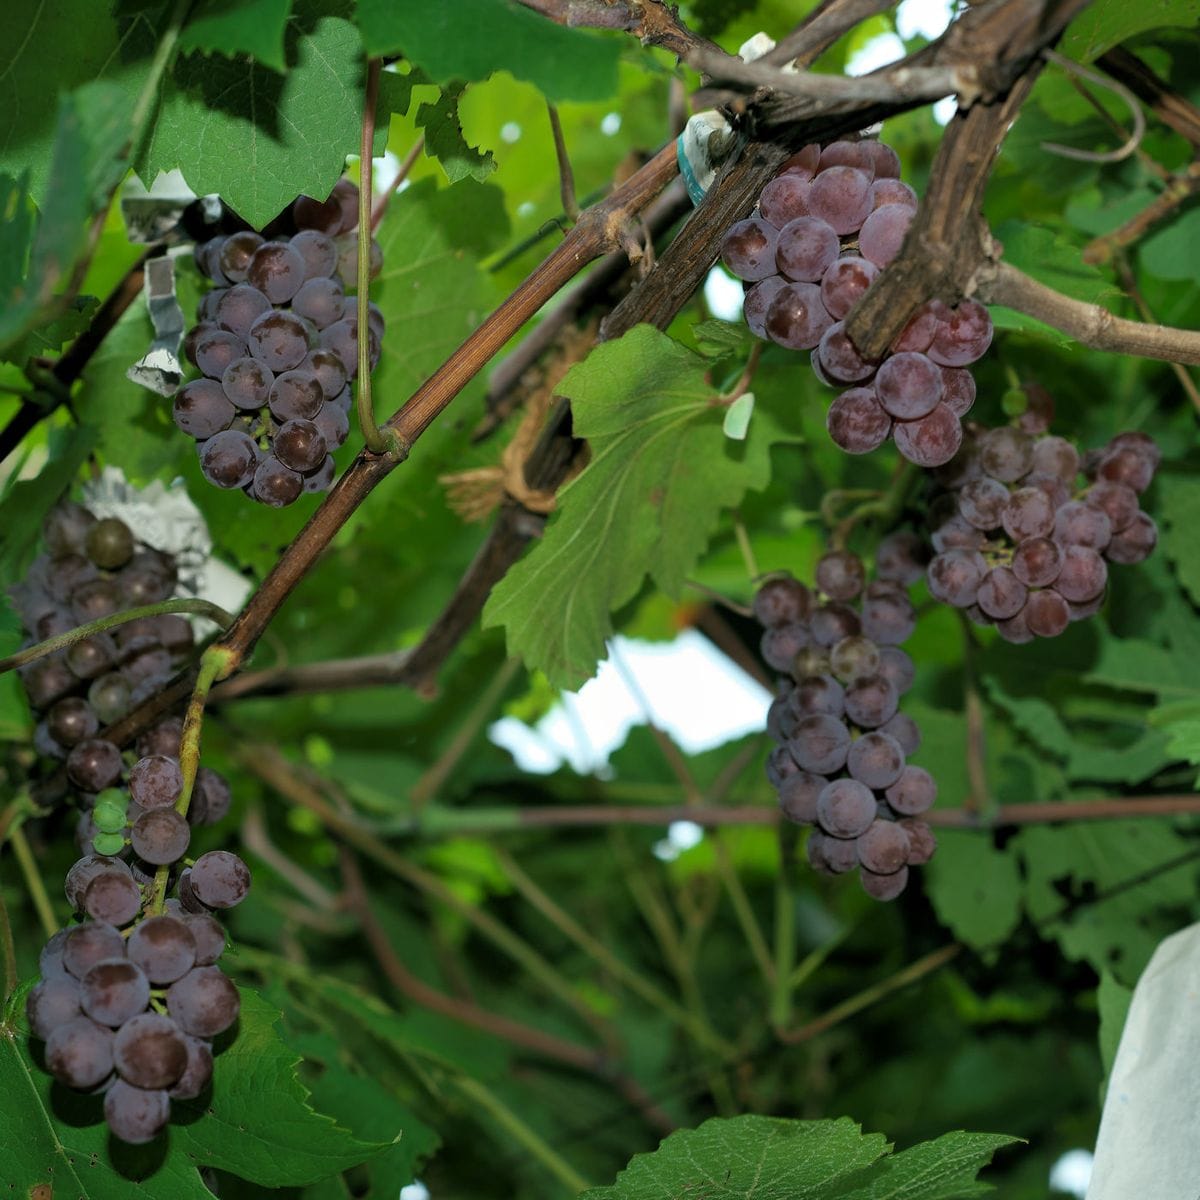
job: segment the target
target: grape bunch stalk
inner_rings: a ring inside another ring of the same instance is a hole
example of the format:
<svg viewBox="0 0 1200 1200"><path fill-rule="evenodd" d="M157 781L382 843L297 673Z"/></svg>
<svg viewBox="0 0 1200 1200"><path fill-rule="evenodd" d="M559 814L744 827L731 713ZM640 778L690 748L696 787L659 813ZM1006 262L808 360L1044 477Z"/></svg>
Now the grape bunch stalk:
<svg viewBox="0 0 1200 1200"><path fill-rule="evenodd" d="M241 226L196 245L195 262L215 286L199 301L198 322L184 337L184 353L201 375L176 392L173 411L176 426L196 439L202 473L217 488L242 490L253 499L275 508L291 504L304 492L328 490L336 474L332 454L348 437L352 399L349 385L358 372L357 263L358 188L342 179L323 203L303 195L260 233ZM369 307L369 361L377 364L384 331L383 314L373 303ZM373 239L370 248L371 278L382 269L382 251Z"/></svg>
<svg viewBox="0 0 1200 1200"><path fill-rule="evenodd" d="M845 318L901 247L918 207L915 192L899 179L900 159L890 147L870 139L804 146L763 189L754 214L730 227L721 246L725 266L747 284L743 312L751 332L791 350L810 350L813 370L826 385L846 388L830 406L826 424L832 440L848 454L869 453L891 437L902 457L928 469L950 461L962 443L962 419L975 403L976 387L968 367L987 351L994 329L986 308L969 298L953 307L931 299L915 312L882 359L864 357L845 330Z"/></svg>
<svg viewBox="0 0 1200 1200"><path fill-rule="evenodd" d="M906 588L921 578L924 558L919 537L900 531L880 543L875 580L868 582L861 558L844 551L828 552L816 566L816 594L789 575L770 578L756 593L753 610L763 626L762 655L771 668L787 675L769 711L767 729L777 746L769 756L766 773L778 792L782 813L797 824L817 826L806 844L809 863L823 874L840 874L858 867L863 888L876 900L893 900L905 890L910 868L930 860L937 844L923 815L936 801L936 782L927 771L906 761L920 746L920 729L911 717L899 711L900 697L913 685L914 662L899 646L914 632L916 615Z"/></svg>
<svg viewBox="0 0 1200 1200"><path fill-rule="evenodd" d="M1105 447L1081 457L1073 443L1053 435L1035 437L1019 426L1003 426L972 434L954 460L939 472L949 491L934 501L930 515L935 554L927 569L928 586L934 598L964 610L979 625L994 625L1003 639L1018 644L1061 634L1071 622L1091 617L1103 604L1107 593L1108 563L1134 564L1146 559L1158 542L1154 520L1140 509L1139 496L1151 484L1162 455L1150 437L1133 431L1117 434Z"/></svg>

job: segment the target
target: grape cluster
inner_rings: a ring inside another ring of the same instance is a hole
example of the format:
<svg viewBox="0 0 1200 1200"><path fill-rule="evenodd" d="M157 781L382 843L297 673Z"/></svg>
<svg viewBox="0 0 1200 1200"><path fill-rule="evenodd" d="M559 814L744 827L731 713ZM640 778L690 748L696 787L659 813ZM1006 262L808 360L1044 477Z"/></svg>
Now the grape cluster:
<svg viewBox="0 0 1200 1200"><path fill-rule="evenodd" d="M936 782L928 772L905 761L920 747L920 729L911 717L899 711L899 699L913 683L914 665L901 646L915 628L915 613L906 588L922 576L922 543L913 533L897 533L882 542L876 564L876 579L867 583L862 561L853 554L837 550L823 556L816 569L816 594L791 576L772 577L757 592L753 608L763 627L762 656L773 669L787 675L769 711L767 729L777 745L768 758L767 774L778 793L782 812L794 822L816 826L807 843L808 862L821 873L840 874L859 866L863 888L877 900L894 900L907 885L909 867L927 862L937 846L931 828L920 818L936 801Z"/></svg>
<svg viewBox="0 0 1200 1200"><path fill-rule="evenodd" d="M110 631L94 634L22 668L19 674L31 706L41 717L34 734L35 749L46 758L66 760L68 777L84 792L94 794L109 786L120 773L120 752L95 737L102 726L116 721L162 687L195 646L191 625L180 615L168 614L128 621ZM27 644L42 641L127 608L155 603L173 597L177 581L176 566L171 556L139 542L126 523L114 517L99 519L82 505L64 501L49 513L42 528L46 552L35 559L24 581L11 590L12 603L23 623Z"/></svg>
<svg viewBox="0 0 1200 1200"><path fill-rule="evenodd" d="M975 382L967 367L981 357L992 341L993 325L985 307L969 299L952 308L934 299L917 311L881 359L864 358L845 331L844 320L879 273L897 255L917 208L916 194L898 178L900 165L895 151L875 140L806 146L784 164L779 175L764 187L754 214L730 227L722 244L722 259L730 271L749 285L744 300L744 316L752 332L789 349L810 351L813 370L826 385L846 388L829 407L827 426L833 442L850 454L868 453L892 437L901 455L921 467L936 467L951 459L963 441L961 420L975 403Z"/></svg>
<svg viewBox="0 0 1200 1200"><path fill-rule="evenodd" d="M995 626L1004 639L1017 644L1061 634L1070 622L1090 617L1105 601L1109 563L1132 564L1146 559L1158 541L1155 521L1139 508L1139 495L1150 485L1162 455L1150 437L1133 431L1118 434L1104 447L1081 458L1073 443L1053 435L1034 436L1016 425L972 432L954 460L938 474L951 491L935 501L930 513L935 554L927 569L928 588L936 599L966 610L974 622Z"/></svg>
<svg viewBox="0 0 1200 1200"><path fill-rule="evenodd" d="M184 337L184 353L201 374L176 392L173 413L176 425L196 440L205 479L223 489L241 488L255 500L276 508L293 503L303 491L327 491L336 471L331 454L348 438L352 380L358 368L358 323L353 292L357 289L358 188L342 179L324 203L302 196L260 234L244 227L197 244L194 255L199 268L215 285L198 304L198 322ZM384 331L382 312L371 304L368 331L371 366L377 362ZM371 241L371 277L380 271L383 259L377 242Z"/></svg>
<svg viewBox="0 0 1200 1200"><path fill-rule="evenodd" d="M28 994L26 1012L33 1036L45 1042L44 1059L47 1070L62 1084L89 1094L103 1094L105 1119L114 1136L133 1145L151 1141L169 1121L172 1100L195 1100L210 1084L213 1066L212 1040L232 1026L241 1008L237 988L216 964L225 948L225 931L211 913L237 905L249 891L250 873L239 857L224 851L207 852L177 876L178 899L168 899L158 912L148 910L154 867L178 863L188 846L188 822L173 806L182 786L178 761L151 755L136 762L130 774L130 790L143 810L129 837L136 859L89 854L70 867L65 887L67 898L82 920L54 934L39 957L40 980Z"/></svg>

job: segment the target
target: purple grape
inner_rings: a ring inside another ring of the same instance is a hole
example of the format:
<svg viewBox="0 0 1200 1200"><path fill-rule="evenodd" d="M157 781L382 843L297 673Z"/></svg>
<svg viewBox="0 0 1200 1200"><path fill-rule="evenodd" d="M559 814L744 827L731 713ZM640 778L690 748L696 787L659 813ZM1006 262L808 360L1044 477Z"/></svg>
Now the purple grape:
<svg viewBox="0 0 1200 1200"><path fill-rule="evenodd" d="M1061 568L1062 558L1060 547L1054 542L1046 538L1024 540L1014 552L1011 569L1018 580L1030 588L1046 587L1055 581Z"/></svg>
<svg viewBox="0 0 1200 1200"><path fill-rule="evenodd" d="M337 273L342 279L348 289L355 290L358 285L358 236L346 234L335 238L335 245L338 251ZM369 274L372 281L379 275L383 264L382 249L377 241L371 239L369 249Z"/></svg>
<svg viewBox="0 0 1200 1200"><path fill-rule="evenodd" d="M316 230L302 229L291 239L290 245L305 261L305 280L332 276L336 272L338 256L337 248L332 238L326 234Z"/></svg>
<svg viewBox="0 0 1200 1200"><path fill-rule="evenodd" d="M910 846L907 832L894 821L876 819L867 830L857 838L856 848L859 861L864 868L877 875L891 875L906 867Z"/></svg>
<svg viewBox="0 0 1200 1200"><path fill-rule="evenodd" d="M1110 446L1100 460L1097 476L1099 480L1128 486L1137 494L1147 489L1154 478L1156 462L1140 450L1130 445L1119 445L1115 447Z"/></svg>
<svg viewBox="0 0 1200 1200"><path fill-rule="evenodd" d="M170 1115L170 1098L165 1090L150 1090L137 1087L118 1079L105 1095L104 1105L105 1119L114 1137L129 1144L140 1145L152 1141L167 1123Z"/></svg>
<svg viewBox="0 0 1200 1200"><path fill-rule="evenodd" d="M246 433L233 429L223 431L206 440L199 448L201 469L206 480L218 487L228 489L243 487L252 479L258 462L259 452L254 440Z"/></svg>
<svg viewBox="0 0 1200 1200"><path fill-rule="evenodd" d="M45 1055L46 1068L60 1082L72 1088L83 1089L95 1087L111 1073L113 1068L113 1032L84 1016L64 1022L53 1029L46 1040Z"/></svg>
<svg viewBox="0 0 1200 1200"><path fill-rule="evenodd" d="M880 144L861 141L839 140L831 143L822 149L819 170L823 171L835 166L853 167L860 170L873 180L875 173L875 162L871 147Z"/></svg>
<svg viewBox="0 0 1200 1200"><path fill-rule="evenodd" d="M1124 531L1134 522L1140 512L1137 494L1125 484L1101 481L1090 486L1083 496L1083 501L1088 507L1105 515L1108 521L1109 536ZM1103 548L1095 538L1079 544L1089 544L1098 550ZM1102 543L1107 544L1107 537Z"/></svg>
<svg viewBox="0 0 1200 1200"><path fill-rule="evenodd" d="M847 684L877 674L881 664L879 649L874 642L867 637L853 635L841 640L832 647L830 656L832 672L835 677Z"/></svg>
<svg viewBox="0 0 1200 1200"><path fill-rule="evenodd" d="M1004 483L1013 483L1029 472L1033 462L1033 441L1028 434L1012 426L1004 426L988 430L979 441L980 462L985 472Z"/></svg>
<svg viewBox="0 0 1200 1200"><path fill-rule="evenodd" d="M224 394L237 409L250 411L260 409L267 401L274 378L273 372L257 359L249 356L244 356L230 363L221 376L221 384Z"/></svg>
<svg viewBox="0 0 1200 1200"><path fill-rule="evenodd" d="M802 621L808 614L811 602L810 594L805 585L791 577L781 576L765 581L756 593L753 602L754 615L761 624L768 628Z"/></svg>
<svg viewBox="0 0 1200 1200"><path fill-rule="evenodd" d="M861 593L865 584L865 571L862 561L858 556L846 551L832 551L825 554L817 563L815 575L818 588L832 599L842 601L853 599Z"/></svg>
<svg viewBox="0 0 1200 1200"><path fill-rule="evenodd" d="M763 339L767 338L765 322L768 308L785 281L779 275L772 275L757 283L747 291L743 299L743 315L750 330L757 336Z"/></svg>
<svg viewBox="0 0 1200 1200"><path fill-rule="evenodd" d="M331 351L340 359L347 373L348 378L352 379L357 375L358 361L358 325L356 317L346 317L325 328L320 334L320 343L322 347ZM380 352L380 339L374 330L369 330L369 361L372 368L377 364Z"/></svg>
<svg viewBox="0 0 1200 1200"><path fill-rule="evenodd" d="M973 375L968 370L957 368L941 367L943 383L943 402L960 418L964 417L973 406L976 396L976 386Z"/></svg>
<svg viewBox="0 0 1200 1200"><path fill-rule="evenodd" d="M87 739L73 747L67 759L67 770L70 780L84 792L97 793L112 785L120 778L122 767L121 753L116 746L102 739Z"/></svg>
<svg viewBox="0 0 1200 1200"><path fill-rule="evenodd" d="M958 493L958 509L961 516L975 528L985 531L995 529L1001 525L1010 494L1005 485L987 475L964 485Z"/></svg>
<svg viewBox="0 0 1200 1200"><path fill-rule="evenodd" d="M83 892L82 909L95 920L116 926L124 924L135 917L142 907L142 899L140 889L128 871L106 870L97 873L90 881Z"/></svg>
<svg viewBox="0 0 1200 1200"><path fill-rule="evenodd" d="M903 818L896 823L904 828L910 839L909 866L922 865L930 861L937 848L936 838L927 822L913 818Z"/></svg>
<svg viewBox="0 0 1200 1200"><path fill-rule="evenodd" d="M865 734L852 743L847 757L847 769L852 778L868 788L878 790L888 787L900 777L905 761L904 751L897 739L880 729Z"/></svg>
<svg viewBox="0 0 1200 1200"><path fill-rule="evenodd" d="M187 1050L186 1066L178 1080L169 1090L170 1098L183 1100L194 1099L201 1095L210 1083L213 1069L213 1058L211 1049L207 1042L195 1037L185 1035L185 1043Z"/></svg>
<svg viewBox="0 0 1200 1200"><path fill-rule="evenodd" d="M792 757L801 769L816 774L831 775L844 765L850 744L850 735L842 721L824 714L812 714L798 722L795 733L787 745Z"/></svg>
<svg viewBox="0 0 1200 1200"><path fill-rule="evenodd" d="M840 718L844 711L844 690L841 684L829 674L804 676L791 695L787 708L793 713L796 723L803 716L819 714ZM795 736L794 728L789 736Z"/></svg>
<svg viewBox="0 0 1200 1200"><path fill-rule="evenodd" d="M786 161L780 169L779 175L794 174L803 179L812 179L820 168L821 152L821 147L814 143L805 146Z"/></svg>
<svg viewBox="0 0 1200 1200"><path fill-rule="evenodd" d="M811 180L794 173L789 172L777 176L764 187L759 198L759 213L762 219L780 230L792 220L808 215L808 196L811 189Z"/></svg>
<svg viewBox="0 0 1200 1200"><path fill-rule="evenodd" d="M194 360L203 375L219 381L230 364L245 355L246 351L244 340L225 329L212 325L210 329L196 339L194 350Z"/></svg>
<svg viewBox="0 0 1200 1200"><path fill-rule="evenodd" d="M237 1018L241 1006L235 985L216 966L194 967L189 973L171 985L166 996L168 1013L181 1030L196 1037L211 1038L229 1028Z"/></svg>
<svg viewBox="0 0 1200 1200"><path fill-rule="evenodd" d="M190 885L196 897L207 907L224 909L236 906L244 899L250 888L251 878L250 873L244 862L236 855L226 851L211 851L198 858L191 869Z"/></svg>
<svg viewBox="0 0 1200 1200"><path fill-rule="evenodd" d="M893 874L880 874L865 868L860 871L860 883L869 896L880 901L890 901L896 899L904 890L908 881L908 866L903 866Z"/></svg>
<svg viewBox="0 0 1200 1200"><path fill-rule="evenodd" d="M345 442L349 434L350 424L348 415L337 406L326 401L322 406L318 414L312 420L325 442L327 453L336 450Z"/></svg>
<svg viewBox="0 0 1200 1200"><path fill-rule="evenodd" d="M285 372L276 377L269 398L271 413L280 424L292 420L313 420L320 412L324 402L322 389L317 376L312 372L298 369Z"/></svg>
<svg viewBox="0 0 1200 1200"><path fill-rule="evenodd" d="M929 556L928 550L923 540L914 532L907 530L898 530L883 538L876 549L876 572L879 579L894 580L909 587L923 577Z"/></svg>
<svg viewBox="0 0 1200 1200"><path fill-rule="evenodd" d="M832 264L837 260L840 248L839 237L828 223L816 217L799 216L779 229L775 261L778 271L789 280L818 283Z"/></svg>
<svg viewBox="0 0 1200 1200"><path fill-rule="evenodd" d="M1105 552L1108 559L1115 563L1130 565L1143 561L1155 548L1158 536L1156 523L1146 514L1140 511L1129 526L1114 535Z"/></svg>
<svg viewBox="0 0 1200 1200"><path fill-rule="evenodd" d="M915 192L909 185L894 177L889 176L880 178L877 171L877 177L870 190L871 210L876 211L886 206L903 206L915 211L918 206L918 199Z"/></svg>
<svg viewBox="0 0 1200 1200"><path fill-rule="evenodd" d="M969 299L963 301L940 320L928 353L931 358L940 365L951 367L965 367L981 358L992 342L993 326L988 310L977 302Z"/></svg>
<svg viewBox="0 0 1200 1200"><path fill-rule="evenodd" d="M827 414L827 428L833 442L842 450L851 454L863 454L874 450L884 442L892 430L892 420L880 404L872 388L860 387L846 390L834 400Z"/></svg>
<svg viewBox="0 0 1200 1200"><path fill-rule="evenodd" d="M303 362L310 349L308 333L299 317L290 313L272 309L256 318L247 331L246 340L251 355L263 363L277 376L295 369Z"/></svg>
<svg viewBox="0 0 1200 1200"><path fill-rule="evenodd" d="M73 979L63 976L52 978L43 978L29 993L26 1000L26 1013L33 1035L45 1041L56 1028L82 1015L80 985Z"/></svg>
<svg viewBox="0 0 1200 1200"><path fill-rule="evenodd" d="M221 272L230 282L240 283L246 281L248 269L255 253L264 241L263 237L255 232L247 230L235 233L224 239L219 252L219 264Z"/></svg>
<svg viewBox="0 0 1200 1200"><path fill-rule="evenodd" d="M893 355L882 364L875 378L874 389L880 404L890 415L899 420L911 421L929 414L940 402L943 390L943 380L939 368L923 354L906 352Z"/></svg>
<svg viewBox="0 0 1200 1200"><path fill-rule="evenodd" d="M907 765L892 784L886 788L885 795L890 806L898 813L905 816L917 816L931 808L936 801L937 791L936 782L927 770L917 766Z"/></svg>
<svg viewBox="0 0 1200 1200"><path fill-rule="evenodd" d="M878 273L878 266L862 257L850 255L841 258L827 270L821 281L821 294L823 303L831 316L838 320L844 319L871 284Z"/></svg>
<svg viewBox="0 0 1200 1200"><path fill-rule="evenodd" d="M822 369L830 380L840 383L860 382L869 379L876 371L878 360L870 360L862 357L845 331L843 323L839 321L830 326L822 336L816 351Z"/></svg>
<svg viewBox="0 0 1200 1200"><path fill-rule="evenodd" d="M70 747L83 740L94 736L99 728L99 719L85 700L77 697L66 697L56 702L49 710L46 720L48 732L62 747Z"/></svg>
<svg viewBox="0 0 1200 1200"><path fill-rule="evenodd" d="M767 311L765 326L768 337L778 344L790 349L810 349L817 345L833 321L822 304L820 289L810 283L787 283L778 290Z"/></svg>
<svg viewBox="0 0 1200 1200"><path fill-rule="evenodd" d="M1056 529L1056 513L1050 498L1039 488L1025 486L1013 491L1004 509L1002 522L1005 531L1015 543L1031 538L1048 536Z"/></svg>
<svg viewBox="0 0 1200 1200"><path fill-rule="evenodd" d="M1080 466L1079 454L1075 447L1065 439L1055 436L1046 436L1035 441L1032 448L1032 471L1057 476L1068 484L1072 484L1078 475Z"/></svg>
<svg viewBox="0 0 1200 1200"><path fill-rule="evenodd" d="M862 256L881 268L891 263L898 254L915 216L915 207L892 203L875 208L865 220L859 233L859 249Z"/></svg>
<svg viewBox="0 0 1200 1200"><path fill-rule="evenodd" d="M124 957L115 957L98 961L87 971L81 982L81 1005L85 1013L98 1024L118 1027L146 1009L150 1001L150 985L141 967Z"/></svg>
<svg viewBox="0 0 1200 1200"><path fill-rule="evenodd" d="M812 640L819 646L831 647L843 639L861 633L861 623L858 615L852 608L837 602L829 602L821 605L810 614L809 625Z"/></svg>
<svg viewBox="0 0 1200 1200"><path fill-rule="evenodd" d="M847 689L845 698L846 718L862 729L873 729L882 725L896 713L898 706L898 696L892 683L882 675L877 675L858 680Z"/></svg>
<svg viewBox="0 0 1200 1200"><path fill-rule="evenodd" d="M810 835L806 848L806 854L811 867L820 873L832 875L843 874L853 869L857 864L857 858L854 839L837 839L817 830Z"/></svg>
<svg viewBox="0 0 1200 1200"><path fill-rule="evenodd" d="M813 181L808 200L810 213L828 222L839 235L849 234L858 230L871 211L870 191L871 177L857 167L834 165L822 169Z"/></svg>
<svg viewBox="0 0 1200 1200"><path fill-rule="evenodd" d="M817 805L817 819L822 831L834 837L846 839L857 837L869 828L876 815L876 802L871 790L863 784L853 779L838 779L827 784L820 792Z"/></svg>
<svg viewBox="0 0 1200 1200"><path fill-rule="evenodd" d="M920 729L915 720L903 712L897 712L894 716L882 725L877 732L890 736L900 745L901 749L906 757L915 754L921 743Z"/></svg>
<svg viewBox="0 0 1200 1200"><path fill-rule="evenodd" d="M825 777L804 772L800 772L787 778L779 788L779 799L781 810L788 819L799 824L813 824L817 817L817 806L819 795L828 782Z"/></svg>
<svg viewBox="0 0 1200 1200"><path fill-rule="evenodd" d="M989 617L998 620L1014 617L1024 606L1028 593L1026 587L1008 567L998 566L988 571L979 585L976 602L981 610Z"/></svg>
<svg viewBox="0 0 1200 1200"><path fill-rule="evenodd" d="M1061 634L1069 622L1069 609L1066 601L1056 590L1048 589L1031 592L1020 615L1028 632L1039 637L1053 637Z"/></svg>
<svg viewBox="0 0 1200 1200"><path fill-rule="evenodd" d="M113 1048L114 1065L122 1079L138 1088L151 1089L170 1087L180 1079L188 1064L188 1046L184 1036L172 1020L155 1012L145 1012L131 1018L117 1032Z"/></svg>
<svg viewBox="0 0 1200 1200"><path fill-rule="evenodd" d="M911 658L906 652L893 645L884 645L880 651L880 674L891 681L898 694L902 694L910 689L915 678L915 668Z"/></svg>
<svg viewBox="0 0 1200 1200"><path fill-rule="evenodd" d="M132 826L130 838L134 851L143 861L156 865L167 865L182 858L190 841L191 831L187 820L173 808L158 808L145 811Z"/></svg>
<svg viewBox="0 0 1200 1200"><path fill-rule="evenodd" d="M340 283L334 279L319 277L306 281L293 298L292 311L312 321L319 330L342 319L345 300L345 293Z"/></svg>
<svg viewBox="0 0 1200 1200"><path fill-rule="evenodd" d="M245 341L254 323L272 310L271 301L260 290L247 283L238 283L224 293L217 304L215 316L218 324Z"/></svg>
<svg viewBox="0 0 1200 1200"><path fill-rule="evenodd" d="M934 557L927 570L927 578L929 589L934 598L955 607L964 608L976 602L978 590L988 569L982 555L975 551L953 549L941 553Z"/></svg>
<svg viewBox="0 0 1200 1200"><path fill-rule="evenodd" d="M339 357L331 351L319 348L309 351L299 369L316 375L321 386L323 395L326 401L333 401L346 390L347 378L346 371Z"/></svg>
<svg viewBox="0 0 1200 1200"><path fill-rule="evenodd" d="M283 507L295 502L303 489L303 480L301 475L282 464L274 455L269 455L260 464L256 470L252 486L254 498L271 507Z"/></svg>
<svg viewBox="0 0 1200 1200"><path fill-rule="evenodd" d="M1102 595L1107 583L1107 568L1104 560L1096 550L1083 545L1065 545L1062 550L1061 568L1054 584L1054 590L1066 600L1075 603L1083 603Z"/></svg>
<svg viewBox="0 0 1200 1200"><path fill-rule="evenodd" d="M217 920L207 913L185 913L182 918L193 937L195 948L195 966L211 965L219 959L224 950L226 942L224 929Z"/></svg>
<svg viewBox="0 0 1200 1200"><path fill-rule="evenodd" d="M959 419L945 403L939 403L929 414L916 420L895 422L892 432L894 441L901 455L918 466L930 468L950 462L962 443L962 427Z"/></svg>
<svg viewBox="0 0 1200 1200"><path fill-rule="evenodd" d="M735 223L727 232L721 246L721 258L728 270L737 277L747 281L759 281L775 273L779 232L776 226L760 218L751 217Z"/></svg>
<svg viewBox="0 0 1200 1200"><path fill-rule="evenodd" d="M303 256L287 242L264 242L254 253L247 270L246 281L264 294L271 303L276 305L285 304L293 298L305 280L307 264Z"/></svg>
<svg viewBox="0 0 1200 1200"><path fill-rule="evenodd" d="M176 394L173 405L173 417L176 425L184 432L197 439L205 439L228 427L234 419L235 410L219 382L209 379L199 379L184 385Z"/></svg>
<svg viewBox="0 0 1200 1200"><path fill-rule="evenodd" d="M323 492L329 490L332 486L336 472L336 466L332 457L327 456L323 463L313 471L305 475L303 481L303 491L307 493L316 492Z"/></svg>
<svg viewBox="0 0 1200 1200"><path fill-rule="evenodd" d="M882 647L899 645L907 640L915 630L916 615L911 603L905 594L871 596L864 600L861 611L863 634Z"/></svg>
<svg viewBox="0 0 1200 1200"><path fill-rule="evenodd" d="M327 452L326 439L318 427L311 420L287 420L278 430L274 438L273 449L276 458L287 467L301 473L315 469L323 462Z"/></svg>

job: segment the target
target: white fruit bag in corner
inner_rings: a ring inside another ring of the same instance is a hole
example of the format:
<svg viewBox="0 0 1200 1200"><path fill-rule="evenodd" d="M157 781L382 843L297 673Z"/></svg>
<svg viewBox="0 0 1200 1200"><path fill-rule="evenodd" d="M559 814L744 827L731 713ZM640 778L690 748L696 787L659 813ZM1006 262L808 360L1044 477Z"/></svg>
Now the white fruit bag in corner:
<svg viewBox="0 0 1200 1200"><path fill-rule="evenodd" d="M1137 983L1108 1084L1087 1200L1200 1200L1200 925L1194 925L1170 937L1160 945Z"/></svg>

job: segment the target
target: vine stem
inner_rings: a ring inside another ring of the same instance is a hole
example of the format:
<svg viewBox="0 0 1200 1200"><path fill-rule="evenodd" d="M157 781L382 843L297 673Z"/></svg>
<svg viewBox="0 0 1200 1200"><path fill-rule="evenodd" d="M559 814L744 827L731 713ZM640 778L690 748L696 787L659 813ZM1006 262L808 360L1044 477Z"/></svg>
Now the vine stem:
<svg viewBox="0 0 1200 1200"><path fill-rule="evenodd" d="M22 874L32 902L47 938L53 937L59 927L58 922L24 830L20 824L15 824L9 834L9 839Z"/></svg>
<svg viewBox="0 0 1200 1200"><path fill-rule="evenodd" d="M174 808L183 817L187 816L199 767L201 731L206 700L212 685L229 674L236 667L236 657L220 644L208 648L201 656L196 682L185 714L181 735L179 760L184 785ZM162 865L156 871L147 908L148 915L160 915L164 912L170 865Z"/></svg>
<svg viewBox="0 0 1200 1200"><path fill-rule="evenodd" d="M555 1177L575 1195L588 1189L589 1185L586 1179L539 1135L523 1121L488 1088L477 1080L466 1076L457 1076L453 1083L462 1095L485 1112L518 1144L523 1147Z"/></svg>
<svg viewBox="0 0 1200 1200"><path fill-rule="evenodd" d="M600 966L646 1002L689 1033L695 1040L719 1055L732 1058L736 1052L734 1047L716 1034L708 1023L700 1020L679 1005L660 989L619 958L600 941L586 930L556 903L524 870L505 848L493 845L492 851L504 872L522 896L562 933L577 945Z"/></svg>
<svg viewBox="0 0 1200 1200"><path fill-rule="evenodd" d="M410 173L425 145L425 136L423 132L417 138L401 163L395 177L388 189L375 206L371 220L371 227L373 231L381 224L393 196L397 194Z"/></svg>
<svg viewBox="0 0 1200 1200"><path fill-rule="evenodd" d="M375 420L371 380L369 312L370 274L370 253L372 244L373 162L373 145L381 59L371 57L367 64L366 84L360 146L357 257L357 343L358 365L357 416L367 449L373 454L403 457L407 455L407 445L402 450L395 434L382 432Z"/></svg>
<svg viewBox="0 0 1200 1200"><path fill-rule="evenodd" d="M3 991L0 1000L6 1001L15 989L18 981L15 948L9 915L2 889L0 889L0 952L3 962Z"/></svg>
<svg viewBox="0 0 1200 1200"><path fill-rule="evenodd" d="M209 618L225 629L235 618L225 610L208 601L197 599L173 599L139 607L103 617L31 646L0 660L0 674L23 666L96 634L138 619L176 613L188 613Z"/></svg>

